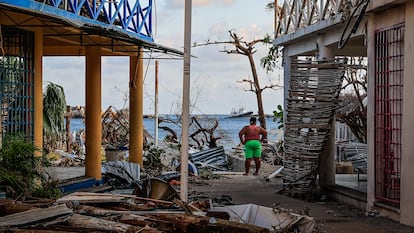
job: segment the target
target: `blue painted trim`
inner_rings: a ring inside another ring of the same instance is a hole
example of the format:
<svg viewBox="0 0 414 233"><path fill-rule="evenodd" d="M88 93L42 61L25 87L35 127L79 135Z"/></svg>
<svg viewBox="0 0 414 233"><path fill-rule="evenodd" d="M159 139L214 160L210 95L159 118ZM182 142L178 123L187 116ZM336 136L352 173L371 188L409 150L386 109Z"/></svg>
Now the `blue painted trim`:
<svg viewBox="0 0 414 233"><path fill-rule="evenodd" d="M101 180L96 180L95 186L100 186L104 184L107 180L103 177Z"/></svg>
<svg viewBox="0 0 414 233"><path fill-rule="evenodd" d="M97 180L92 178L86 180L82 180L78 182L74 182L69 184L65 184L59 185L59 188L62 193L68 193L83 189L94 187L96 183L97 185Z"/></svg>
<svg viewBox="0 0 414 233"><path fill-rule="evenodd" d="M16 7L24 10L28 10L38 14L42 14L66 20L80 26L85 25L104 31L111 30L126 34L132 38L145 41L150 43L154 43L152 32L152 0L148 0L148 6L143 8L140 3L141 0L136 0L132 8L128 0L121 0L117 3L110 0L101 0L100 5L96 7L91 7L88 0L67 0L68 7L67 11L58 7L64 2L61 0L45 0L45 3L32 0L0 0L0 4L6 4L12 7ZM85 6L87 13L91 18L80 15L83 6ZM101 13L103 13L103 15L109 23L107 23L97 20ZM121 22L122 26L113 24L117 21ZM96 0L92 0L92 3L96 5ZM104 7L106 3L108 5Z"/></svg>

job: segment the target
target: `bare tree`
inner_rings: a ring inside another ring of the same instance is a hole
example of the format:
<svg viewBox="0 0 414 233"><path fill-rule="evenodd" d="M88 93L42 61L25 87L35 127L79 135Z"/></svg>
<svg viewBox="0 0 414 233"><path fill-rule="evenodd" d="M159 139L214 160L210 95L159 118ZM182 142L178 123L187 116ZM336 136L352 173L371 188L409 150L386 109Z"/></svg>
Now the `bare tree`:
<svg viewBox="0 0 414 233"><path fill-rule="evenodd" d="M337 111L336 116L337 120L346 123L357 138L360 142L367 143L367 109L365 100L367 96L367 72L366 59L361 58L357 57L353 57L349 59L349 64L345 74L345 82L343 86L343 93L341 96L341 98L346 104L341 108Z"/></svg>
<svg viewBox="0 0 414 233"><path fill-rule="evenodd" d="M230 44L234 45L234 49L225 49L219 52L224 52L230 54L245 55L248 59L252 74L253 80L245 79L241 80L242 83L247 83L251 87L247 90L255 93L257 101L258 111L260 126L266 129L266 124L264 111L263 107L262 92L266 89L273 89L277 87L282 87L279 85L271 84L261 87L255 61L254 56L257 51L255 46L260 43L270 45L271 41L270 36L268 35L261 39L257 39L249 42L245 41L244 38L238 35L230 29L229 33L231 40L227 41L207 41L206 43L194 44L193 47L222 44ZM261 60L261 65L265 68L267 72L272 71L275 64L272 59L268 58L274 57L275 51L271 49L271 51L267 57Z"/></svg>

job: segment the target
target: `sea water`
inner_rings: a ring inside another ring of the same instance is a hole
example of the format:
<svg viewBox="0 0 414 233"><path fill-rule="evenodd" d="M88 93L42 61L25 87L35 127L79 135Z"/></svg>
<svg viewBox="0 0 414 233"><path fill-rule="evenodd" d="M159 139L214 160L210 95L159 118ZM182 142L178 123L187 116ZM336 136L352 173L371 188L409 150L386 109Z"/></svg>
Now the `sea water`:
<svg viewBox="0 0 414 233"><path fill-rule="evenodd" d="M249 117L244 117L232 118L227 115L204 115L200 116L195 116L198 122L204 127L209 128L213 127L216 119L218 123L218 127L214 131L214 137L221 137L217 141L218 146L223 146L227 149L237 146L240 142L238 135L238 133L244 126L249 124ZM282 137L282 131L278 129L279 123L273 121L273 117L266 117L266 123L268 135L268 142L274 144ZM181 125L173 122L178 122L178 116L172 115L159 115L159 121L163 121L158 125L163 126L167 126L176 132L178 137L180 137L181 131ZM155 118L144 118L144 127L147 132L154 137L155 133ZM78 132L84 129L84 123L83 119L71 119L70 124L70 128L71 132L75 131ZM164 140L168 134L170 133L162 129L158 129L158 140ZM190 135L192 132L190 128ZM258 126L259 122L257 122Z"/></svg>

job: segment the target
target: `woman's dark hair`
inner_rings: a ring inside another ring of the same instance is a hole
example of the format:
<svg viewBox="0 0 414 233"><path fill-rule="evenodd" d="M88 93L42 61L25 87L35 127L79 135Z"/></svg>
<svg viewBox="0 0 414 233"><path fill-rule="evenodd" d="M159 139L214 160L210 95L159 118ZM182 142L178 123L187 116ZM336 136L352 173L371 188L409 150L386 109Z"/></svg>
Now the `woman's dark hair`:
<svg viewBox="0 0 414 233"><path fill-rule="evenodd" d="M249 121L251 125L252 124L255 124L256 122L256 117L251 117Z"/></svg>

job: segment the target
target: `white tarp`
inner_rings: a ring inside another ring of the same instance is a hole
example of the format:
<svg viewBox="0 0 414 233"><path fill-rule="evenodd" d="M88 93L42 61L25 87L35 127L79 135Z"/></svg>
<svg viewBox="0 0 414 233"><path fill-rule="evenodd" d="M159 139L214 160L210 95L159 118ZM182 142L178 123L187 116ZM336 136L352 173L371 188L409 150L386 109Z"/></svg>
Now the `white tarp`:
<svg viewBox="0 0 414 233"><path fill-rule="evenodd" d="M234 205L219 207L213 207L212 210L215 211L224 211L230 214L230 220L266 228L268 228L270 232L274 232L284 230L292 230L296 228L299 232L304 233L310 233L314 230L315 222L313 218L305 215L301 215L293 213L289 211L281 209L275 209L267 207L250 204L246 204L242 205Z"/></svg>

